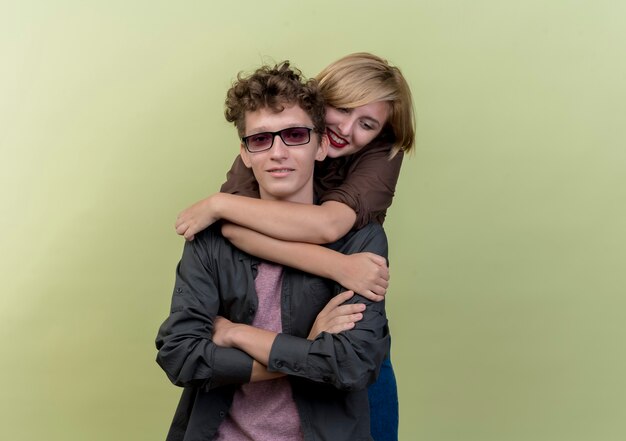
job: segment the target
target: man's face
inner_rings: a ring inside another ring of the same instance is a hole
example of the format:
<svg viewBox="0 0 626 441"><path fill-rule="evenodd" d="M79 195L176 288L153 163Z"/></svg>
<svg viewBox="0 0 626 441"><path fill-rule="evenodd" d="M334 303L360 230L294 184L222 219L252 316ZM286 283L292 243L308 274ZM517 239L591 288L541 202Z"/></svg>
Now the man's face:
<svg viewBox="0 0 626 441"><path fill-rule="evenodd" d="M286 146L280 136L276 135L269 150L253 153L249 152L242 143L240 153L244 164L252 170L259 185L261 199L283 200L311 204L313 200L313 173L315 160L324 160L328 146L328 140L326 136L321 136L311 131L309 143L295 146ZM282 112L276 113L269 109L263 108L253 112L246 112L245 121L246 130L244 136L249 136L264 132L276 132L284 129L296 127L313 127L313 123L308 114L297 105L287 105Z"/></svg>

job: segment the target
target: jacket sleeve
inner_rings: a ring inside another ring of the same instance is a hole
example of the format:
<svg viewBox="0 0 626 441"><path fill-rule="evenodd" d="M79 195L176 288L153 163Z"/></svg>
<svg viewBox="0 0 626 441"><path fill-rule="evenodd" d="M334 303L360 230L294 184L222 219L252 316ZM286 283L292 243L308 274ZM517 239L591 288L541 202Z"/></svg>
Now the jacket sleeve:
<svg viewBox="0 0 626 441"><path fill-rule="evenodd" d="M381 365L389 350L390 339L385 310L384 301L372 302L356 294L347 303L366 303L366 309L363 314L363 318L353 329L336 334L322 333L313 341L285 334L279 334L275 340L270 353L268 370L278 371L290 375L304 377L314 381L328 383L339 389L346 390L364 389L376 380ZM353 234L349 240L338 250L347 254L366 251L387 257L387 241L382 227L377 224L371 224Z"/></svg>
<svg viewBox="0 0 626 441"><path fill-rule="evenodd" d="M157 361L174 385L185 387L194 386L207 390L224 385L248 383L252 370L252 358L240 350L216 346L211 339L214 319L219 310L220 300L215 269L208 258L212 235L210 230L205 230L191 242L186 242L181 260L177 266L176 279L169 316L161 326L156 339Z"/></svg>

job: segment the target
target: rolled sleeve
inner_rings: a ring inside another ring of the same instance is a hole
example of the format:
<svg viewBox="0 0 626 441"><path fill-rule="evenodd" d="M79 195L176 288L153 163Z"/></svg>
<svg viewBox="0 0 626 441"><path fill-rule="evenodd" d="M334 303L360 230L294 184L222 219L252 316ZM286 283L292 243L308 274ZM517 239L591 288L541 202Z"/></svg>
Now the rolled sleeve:
<svg viewBox="0 0 626 441"><path fill-rule="evenodd" d="M306 365L311 345L311 341L298 337L286 334L278 334L271 349L269 359L269 370L282 372L288 374L299 374Z"/></svg>
<svg viewBox="0 0 626 441"><path fill-rule="evenodd" d="M230 384L241 384L249 382L251 376L253 359L244 352L236 349L215 346L213 368L213 374L211 378L211 382L206 387L210 389Z"/></svg>
<svg viewBox="0 0 626 441"><path fill-rule="evenodd" d="M322 333L313 340L309 340L280 333L274 341L270 352L268 366L269 370L281 372L290 375L304 377L310 380L330 384L339 389L346 390L354 390L363 389L376 380L381 365L389 351L390 339L384 301L373 302L356 294L345 303L364 303L366 307L361 320L356 323L353 329L336 334ZM375 224L370 224L361 230L351 234L347 239L337 245L337 250L348 254L366 251L387 257L387 241L382 226ZM337 293L342 289L337 286Z"/></svg>
<svg viewBox="0 0 626 441"><path fill-rule="evenodd" d="M376 380L381 365L389 350L390 341L386 318L380 304L368 304L364 317L354 329L336 334L322 333L313 341L280 333L276 338L270 352L268 370L306 378L313 381L331 384L339 390L359 390L365 388ZM365 298L359 298L355 301L363 302Z"/></svg>
<svg viewBox="0 0 626 441"><path fill-rule="evenodd" d="M210 229L197 235L193 242L186 242L182 258L178 266L175 286L170 314L161 326L156 339L157 361L174 385L185 387L194 386L209 389L233 383L240 384L249 381L252 370L252 358L245 353L237 349L219 347L212 342L213 322L219 310L220 300L214 270L209 260L212 233Z"/></svg>

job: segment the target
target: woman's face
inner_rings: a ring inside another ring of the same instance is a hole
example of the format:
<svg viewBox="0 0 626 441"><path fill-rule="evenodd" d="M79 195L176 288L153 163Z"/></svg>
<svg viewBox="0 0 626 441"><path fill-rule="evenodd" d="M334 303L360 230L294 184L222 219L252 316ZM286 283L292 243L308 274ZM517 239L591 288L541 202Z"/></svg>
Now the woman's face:
<svg viewBox="0 0 626 441"><path fill-rule="evenodd" d="M390 112L390 104L386 101L380 101L350 109L341 109L328 106L326 109L326 114L325 118L329 140L328 157L334 158L348 155L356 153L372 141L379 134L386 123Z"/></svg>

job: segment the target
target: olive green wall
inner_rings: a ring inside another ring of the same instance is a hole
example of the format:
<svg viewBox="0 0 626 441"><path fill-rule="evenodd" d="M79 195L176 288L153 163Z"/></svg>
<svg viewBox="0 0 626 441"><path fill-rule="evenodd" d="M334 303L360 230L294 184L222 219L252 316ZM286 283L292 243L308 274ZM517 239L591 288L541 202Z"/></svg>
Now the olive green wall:
<svg viewBox="0 0 626 441"><path fill-rule="evenodd" d="M172 229L177 211L217 189L238 147L234 129L222 119L224 93L238 71L252 69L264 61L289 59L311 76L336 58L354 51L372 51L401 66L412 87L420 121L416 154L406 160L386 227L391 245L392 285L388 298L393 336L393 358L400 386L402 440L465 441L621 440L626 438L625 274L626 252L626 59L624 55L626 3L614 1L334 1L26 1L0 5L0 341L0 438L6 440L163 440L179 394L155 363L154 335L167 313L174 272L183 245Z"/></svg>

